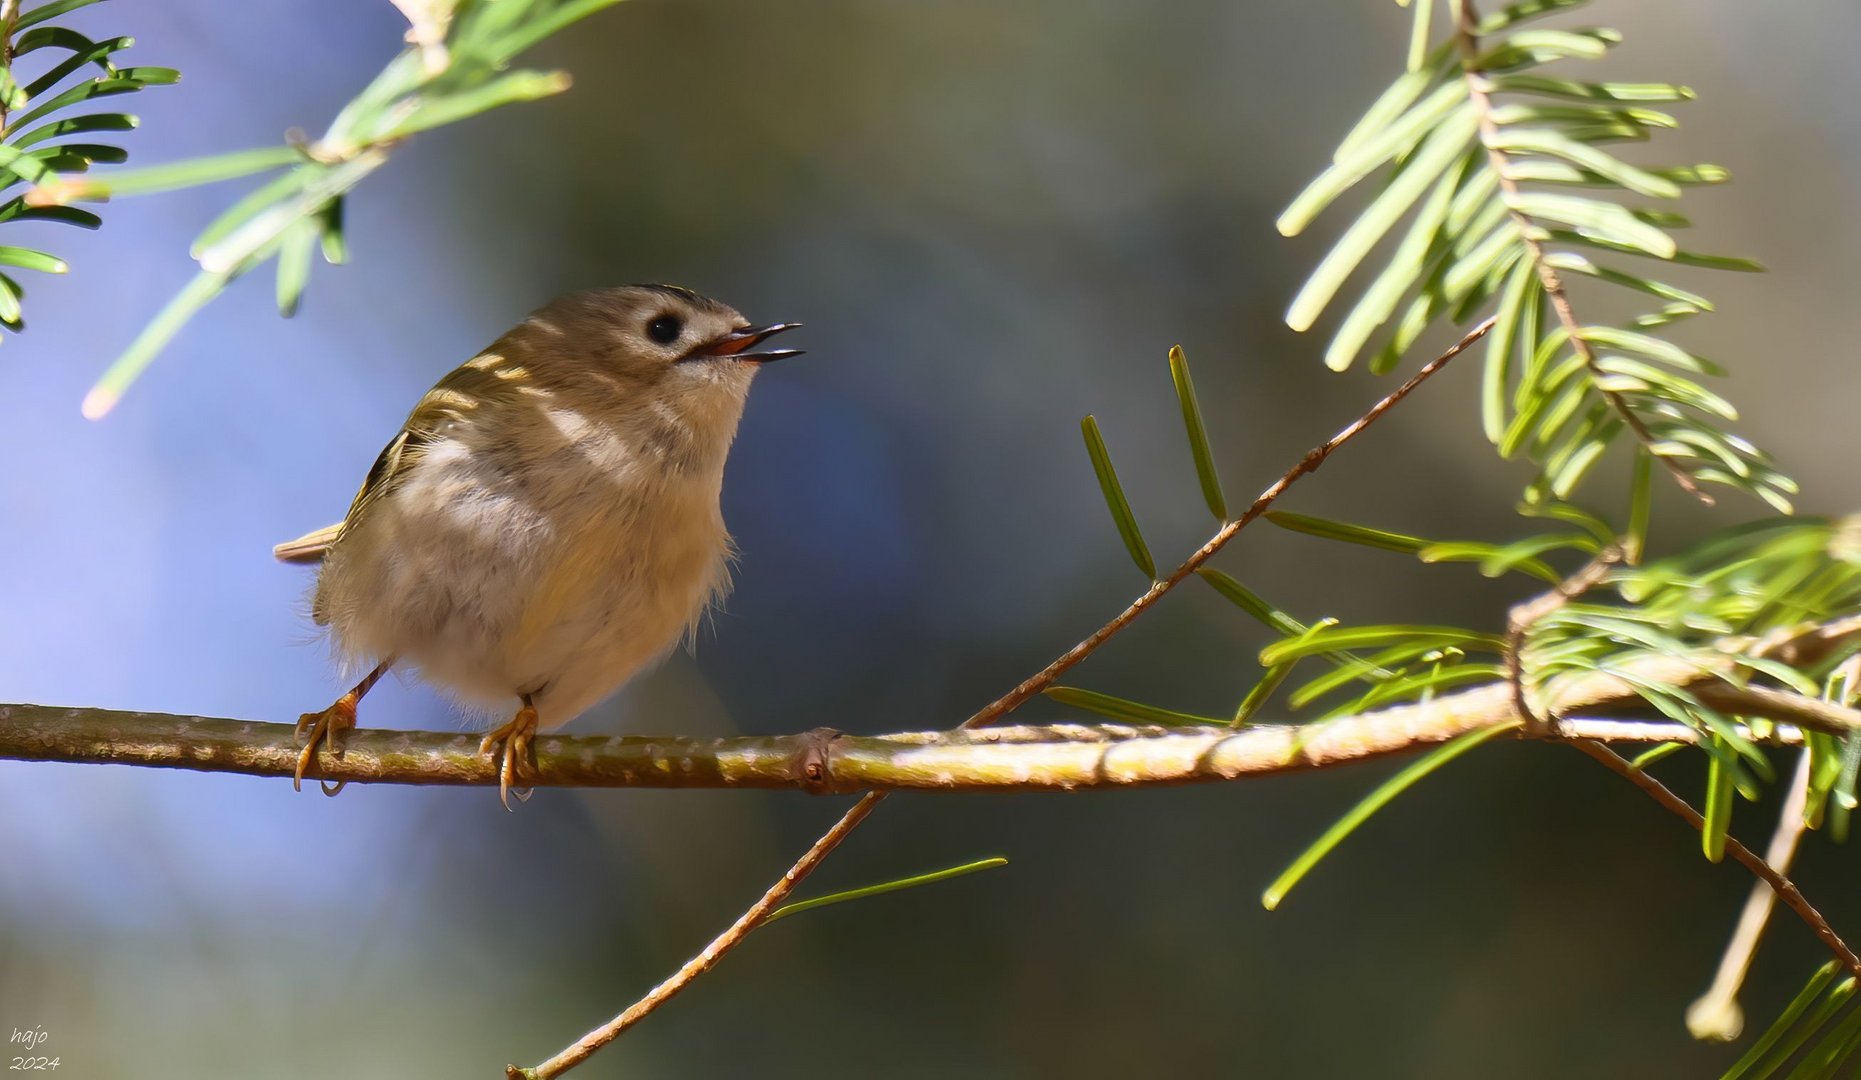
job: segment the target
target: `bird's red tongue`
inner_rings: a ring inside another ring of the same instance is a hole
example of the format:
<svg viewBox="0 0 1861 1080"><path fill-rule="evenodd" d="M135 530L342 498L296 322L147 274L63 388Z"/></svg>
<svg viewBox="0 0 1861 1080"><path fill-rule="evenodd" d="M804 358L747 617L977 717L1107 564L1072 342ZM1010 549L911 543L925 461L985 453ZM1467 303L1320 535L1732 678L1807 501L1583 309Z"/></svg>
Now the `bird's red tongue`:
<svg viewBox="0 0 1861 1080"><path fill-rule="evenodd" d="M799 327L800 323L779 323L763 327L753 327L736 330L697 350L702 355L768 362L803 354L803 350L787 349L748 351L773 335Z"/></svg>

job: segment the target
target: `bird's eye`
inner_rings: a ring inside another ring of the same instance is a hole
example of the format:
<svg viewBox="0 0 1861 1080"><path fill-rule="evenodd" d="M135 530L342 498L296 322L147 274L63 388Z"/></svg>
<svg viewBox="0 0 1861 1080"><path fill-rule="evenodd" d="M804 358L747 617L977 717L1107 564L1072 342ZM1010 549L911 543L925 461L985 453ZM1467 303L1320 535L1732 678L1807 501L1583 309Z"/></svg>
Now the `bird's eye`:
<svg viewBox="0 0 1861 1080"><path fill-rule="evenodd" d="M662 315L652 319L646 326L647 335L655 342L664 345L669 345L678 340L683 330L683 324L676 316Z"/></svg>

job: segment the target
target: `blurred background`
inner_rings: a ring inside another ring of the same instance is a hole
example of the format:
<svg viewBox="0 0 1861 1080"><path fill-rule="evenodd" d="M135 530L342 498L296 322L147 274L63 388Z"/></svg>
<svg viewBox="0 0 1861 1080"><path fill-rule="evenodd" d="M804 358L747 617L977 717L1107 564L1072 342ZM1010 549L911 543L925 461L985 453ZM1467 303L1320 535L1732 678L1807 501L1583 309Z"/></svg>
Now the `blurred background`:
<svg viewBox="0 0 1861 1080"><path fill-rule="evenodd" d="M417 138L349 201L352 265L318 270L298 319L276 317L268 274L248 278L194 321L112 416L87 423L77 404L96 373L191 274L187 241L242 190L235 184L112 203L99 234L46 234L74 272L29 280L28 331L0 348L0 699L292 721L339 690L306 614L307 573L272 562L269 545L335 519L419 392L546 298L582 286L662 279L724 298L754 320L803 320L806 357L760 377L726 479L725 512L743 550L737 590L710 635L569 729L574 733L876 731L949 727L1084 635L1140 591L1079 446L1078 417L1096 412L1160 563L1174 563L1209 534L1164 359L1181 342L1193 364L1231 502L1242 502L1391 385L1320 366L1323 337L1286 331L1283 307L1345 217L1286 242L1271 220L1402 62L1407 15L1386 2L1220 4L1150 0L634 0L590 20L530 58L574 73L574 91ZM1396 763L1218 787L1077 795L897 797L807 887L814 894L1000 853L1008 869L781 922L585 1068L587 1076L1687 1076L1715 1074L1736 1055L1689 1039L1681 1012L1707 982L1749 883L1638 792L1569 750L1500 743L1454 765L1371 821L1272 914L1257 902L1266 881ZM0 762L0 1033L37 1027L65 1077L479 1077L543 1058L638 996L736 915L844 806L795 793L544 790L512 815L488 791L353 787L333 801L270 779ZM1762 258L1768 276L1682 276L1721 307L1679 334L1730 365L1745 430L1804 482L1806 511L1861 510L1854 454L1861 136L1854 5L1827 0L1789 5L1602 3L1588 17L1627 31L1613 71L1698 88L1659 160L1727 164L1737 182L1687 195L1701 248ZM72 27L139 38L130 62L179 66L183 84L136 95L132 159L143 164L275 142L289 126L316 131L396 50L405 25L387 3L167 2L87 9ZM1474 366L1451 372L1293 494L1286 507L1444 538L1507 538L1524 469L1498 465L1477 431ZM1497 625L1517 586L1262 528L1233 543L1217 563L1297 615ZM1199 712L1229 711L1253 679L1261 631L1193 583L1074 674L1074 684ZM1838 927L1861 933L1861 854L1812 836L1798 878ZM1768 1019L1823 957L1801 925L1783 917L1757 965L1747 1011ZM365 725L449 729L462 721L425 688L388 682L367 701ZM1734 497L1707 511L1663 490L1657 547L1761 513ZM1739 832L1768 837L1771 808L1740 808Z"/></svg>

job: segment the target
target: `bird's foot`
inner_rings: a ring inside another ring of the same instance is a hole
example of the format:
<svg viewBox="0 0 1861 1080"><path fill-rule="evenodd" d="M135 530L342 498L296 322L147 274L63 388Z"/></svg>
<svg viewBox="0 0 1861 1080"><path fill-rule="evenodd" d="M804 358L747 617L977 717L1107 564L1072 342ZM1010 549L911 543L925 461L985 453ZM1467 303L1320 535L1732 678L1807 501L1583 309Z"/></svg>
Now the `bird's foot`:
<svg viewBox="0 0 1861 1080"><path fill-rule="evenodd" d="M510 799L514 793L518 801L526 801L531 793L530 789L512 790L520 760L532 767L531 744L538 727L538 715L534 707L526 702L509 722L487 734L481 742L480 754L493 755L499 767L499 788L501 801L507 810L511 810Z"/></svg>
<svg viewBox="0 0 1861 1080"><path fill-rule="evenodd" d="M301 791L301 782L320 745L327 745L333 755L340 759L342 751L337 744L337 737L343 732L355 727L360 694L352 690L336 700L333 704L320 712L302 714L296 726L296 739L304 745L298 759L293 782L294 790ZM335 796L347 783L340 780L333 786L319 778L319 784L325 796Z"/></svg>

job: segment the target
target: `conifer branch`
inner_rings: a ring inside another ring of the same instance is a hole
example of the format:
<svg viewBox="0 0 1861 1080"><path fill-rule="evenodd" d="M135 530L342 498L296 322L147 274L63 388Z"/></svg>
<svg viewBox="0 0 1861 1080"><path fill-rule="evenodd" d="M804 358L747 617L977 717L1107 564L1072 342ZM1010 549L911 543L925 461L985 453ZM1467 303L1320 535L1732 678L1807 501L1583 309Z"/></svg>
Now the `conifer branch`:
<svg viewBox="0 0 1861 1080"><path fill-rule="evenodd" d="M1459 54L1468 97L1478 121L1478 137L1497 179L1498 190L1509 215L1518 227L1520 241L1537 274L1550 305L1566 335L1569 344L1598 383L1597 392L1632 431L1641 446L1653 448L1657 441L1643 420L1621 395L1600 383L1606 374L1599 365L1597 353L1587 338L1558 271L1547 261L1545 248L1539 238L1545 231L1522 207L1521 191L1495 119L1489 81L1480 66L1479 17L1472 0L1452 0L1455 14L1455 44ZM1673 458L1655 454L1655 459L1661 462L1683 489L1709 506L1716 501L1697 484L1685 467Z"/></svg>

